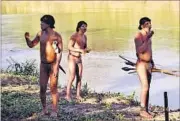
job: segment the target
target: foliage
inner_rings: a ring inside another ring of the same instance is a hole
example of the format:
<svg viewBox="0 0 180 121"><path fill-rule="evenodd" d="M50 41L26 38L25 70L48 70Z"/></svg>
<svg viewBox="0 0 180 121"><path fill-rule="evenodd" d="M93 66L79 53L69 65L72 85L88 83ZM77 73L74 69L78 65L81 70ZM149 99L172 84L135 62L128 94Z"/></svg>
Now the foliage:
<svg viewBox="0 0 180 121"><path fill-rule="evenodd" d="M88 87L87 81L82 87L82 91L84 96L87 96L90 91L90 89Z"/></svg>
<svg viewBox="0 0 180 121"><path fill-rule="evenodd" d="M5 91L7 92L2 92L1 97L1 115L2 119L6 120L13 119L19 119L33 115L33 113L39 112L40 110L40 99L35 96L34 95L22 92L9 92Z"/></svg>
<svg viewBox="0 0 180 121"><path fill-rule="evenodd" d="M37 69L37 64L34 62L37 60L26 60L26 61L21 63L17 62L11 57L9 58L11 59L7 59L7 61L9 64L8 68L4 71L8 73L13 73L19 75L25 75L29 76L27 75L36 76L40 76L38 75L39 73Z"/></svg>
<svg viewBox="0 0 180 121"><path fill-rule="evenodd" d="M121 113L120 113L116 116L117 118L118 119L121 121L124 120L125 115Z"/></svg>
<svg viewBox="0 0 180 121"><path fill-rule="evenodd" d="M1 73L4 73L14 75L18 75L28 80L37 81L39 77L39 72L37 68L37 65L36 60L27 60L24 62L19 63L19 62L16 61L11 57L10 56L8 60L7 58L7 61L9 64L7 68L8 69L4 69L6 70L1 69Z"/></svg>
<svg viewBox="0 0 180 121"><path fill-rule="evenodd" d="M101 93L91 92L89 88L87 83L85 83L82 87L82 94L87 98L86 101L78 102L73 99L73 101L69 103L61 95L60 98L61 98L58 104L58 108L59 110L58 114L58 118L52 118L49 116L38 116L41 111L41 105L39 95L39 87L36 85L31 85L31 88L28 88L24 85L20 87L19 85L13 86L10 85L2 86L1 103L1 120L4 121L17 120L21 120L25 121L28 119L32 118L32 120L47 121L82 121L112 121L110 120L119 121L126 120L128 121L138 119L136 120L140 120L140 119L137 115L138 112L131 112L131 106L133 107L137 107L136 104L140 102L134 103L137 101L134 101L135 96L135 92L128 96L123 95L125 94L119 93L113 93L109 92L105 93ZM49 111L51 108L51 96L49 92L47 95L47 105ZM117 99L118 102L115 103L106 101L104 100L108 98L109 99ZM97 98L101 101L95 102L97 101L91 102L87 100L94 98L93 99ZM129 104L125 104L120 102L123 100L130 102ZM65 88L61 88L62 92L59 93L61 94ZM173 120L175 120L179 118L174 117ZM76 90L75 87L72 89ZM164 109L160 110L164 111Z"/></svg>

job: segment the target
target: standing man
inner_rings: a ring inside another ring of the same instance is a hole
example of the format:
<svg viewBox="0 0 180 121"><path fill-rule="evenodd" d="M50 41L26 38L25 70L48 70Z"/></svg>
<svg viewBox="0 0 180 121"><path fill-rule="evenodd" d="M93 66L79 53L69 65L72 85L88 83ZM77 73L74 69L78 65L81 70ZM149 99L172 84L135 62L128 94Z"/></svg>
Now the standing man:
<svg viewBox="0 0 180 121"><path fill-rule="evenodd" d="M57 32L53 30L55 22L53 16L49 15L45 15L40 19L41 23L41 31L37 33L36 37L31 42L30 37L30 36L28 32L25 33L25 38L28 46L31 48L38 44L40 42L40 86L40 97L42 105L42 115L47 115L48 113L46 105L46 93L48 80L50 79L50 89L52 97L52 111L51 116L56 117L57 117L58 107L57 109L58 99L59 98L57 90L58 78L59 66L61 59L62 55L63 45L61 35Z"/></svg>
<svg viewBox="0 0 180 121"><path fill-rule="evenodd" d="M139 22L139 26L138 29L140 30L135 37L135 42L136 52L137 58L138 58L136 67L137 71L141 84L141 92L140 101L141 105L140 116L144 117L145 118L152 118L152 116L148 111L149 96L149 92L151 80L151 71L154 66L154 63L152 57L152 46L151 37L152 37L154 33L151 29L151 20L147 17L142 17Z"/></svg>
<svg viewBox="0 0 180 121"><path fill-rule="evenodd" d="M68 45L69 53L68 57L69 73L68 83L67 88L66 97L65 97L67 101L72 101L71 96L71 90L72 82L74 81L75 77L75 75L77 80L76 85L77 92L76 96L76 99L81 100L82 98L80 94L81 88L81 83L83 67L81 55L82 54L88 53L91 50L87 49L87 38L85 34L85 33L87 29L87 23L83 21L79 21L77 25L76 31L71 37Z"/></svg>

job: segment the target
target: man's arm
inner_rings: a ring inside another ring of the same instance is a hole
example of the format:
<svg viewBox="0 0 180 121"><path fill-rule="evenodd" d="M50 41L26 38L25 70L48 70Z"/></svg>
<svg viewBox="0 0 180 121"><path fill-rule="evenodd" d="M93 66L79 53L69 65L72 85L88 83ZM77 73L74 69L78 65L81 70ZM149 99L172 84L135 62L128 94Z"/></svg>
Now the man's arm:
<svg viewBox="0 0 180 121"><path fill-rule="evenodd" d="M134 39L136 48L138 54L141 53L143 53L147 51L148 45L148 41L147 40L143 42L142 38L141 40L139 33L135 38L135 41Z"/></svg>
<svg viewBox="0 0 180 121"><path fill-rule="evenodd" d="M152 30L151 30L148 35L147 38L151 38L154 34L154 31ZM153 68L155 68L155 64L152 56L151 57L151 63Z"/></svg>
<svg viewBox="0 0 180 121"><path fill-rule="evenodd" d="M55 68L54 73L55 71L54 76L57 77L58 75L59 66L61 61L62 56L63 46L62 38L58 33L57 37L58 35L57 40L57 44L58 52L56 54L56 61L55 66L54 70Z"/></svg>
<svg viewBox="0 0 180 121"><path fill-rule="evenodd" d="M26 42L29 47L31 48L38 44L38 43L40 40L40 38L41 32L38 33L34 39L34 40L31 41L30 38L30 36L28 32L26 32L25 35Z"/></svg>
<svg viewBox="0 0 180 121"><path fill-rule="evenodd" d="M87 47L87 36L85 34L85 44L84 48L86 53L88 53L92 50Z"/></svg>
<svg viewBox="0 0 180 121"><path fill-rule="evenodd" d="M68 46L68 49L71 51L83 53L83 50L81 49L75 48L73 47L76 41L74 36L73 35L70 39Z"/></svg>
<svg viewBox="0 0 180 121"><path fill-rule="evenodd" d="M62 56L63 46L62 37L59 35L57 39L58 43L57 45L59 50L59 52L57 54L57 63L59 66Z"/></svg>
<svg viewBox="0 0 180 121"><path fill-rule="evenodd" d="M150 38L154 35L154 31L152 29L148 34L147 36L148 40Z"/></svg>
<svg viewBox="0 0 180 121"><path fill-rule="evenodd" d="M155 68L155 64L153 59L151 60L152 68Z"/></svg>
<svg viewBox="0 0 180 121"><path fill-rule="evenodd" d="M87 36L85 34L85 44L84 49L87 49Z"/></svg>

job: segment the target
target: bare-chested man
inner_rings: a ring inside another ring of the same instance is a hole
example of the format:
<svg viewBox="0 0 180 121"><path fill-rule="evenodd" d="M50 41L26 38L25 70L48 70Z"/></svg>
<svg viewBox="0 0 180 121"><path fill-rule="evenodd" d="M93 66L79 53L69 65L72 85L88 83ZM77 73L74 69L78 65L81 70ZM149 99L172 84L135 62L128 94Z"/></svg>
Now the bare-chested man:
<svg viewBox="0 0 180 121"><path fill-rule="evenodd" d="M149 92L151 80L151 71L154 66L154 63L152 57L152 46L151 37L152 37L154 33L151 29L151 21L148 17L144 17L140 19L139 24L140 24L138 29L140 30L135 37L135 42L136 52L138 60L137 61L137 65L136 67L137 71L141 84L141 94L140 99L141 105L140 116L147 118L152 118L152 116L148 111L149 96Z"/></svg>
<svg viewBox="0 0 180 121"><path fill-rule="evenodd" d="M82 63L81 54L84 54L89 52L91 50L87 49L87 38L85 34L87 27L87 23L83 21L78 22L76 32L76 33L73 34L70 39L68 46L69 52L68 59L69 71L69 75L66 96L66 100L71 101L71 89L72 83L76 76L77 81L76 83L76 87L77 91L76 98L79 100L83 99L82 98L80 94L81 87L81 83L83 67Z"/></svg>
<svg viewBox="0 0 180 121"><path fill-rule="evenodd" d="M57 87L58 81L58 77L59 65L61 60L63 47L62 39L60 34L53 30L55 22L53 16L49 15L45 15L40 19L41 23L41 31L37 33L36 37L31 42L30 37L30 36L28 32L25 33L25 38L28 46L31 48L38 44L40 41L40 62L41 60L40 67L40 97L43 109L41 114L44 115L49 114L46 107L46 93L48 80L50 79L50 89L52 97L52 111L51 116L53 116L57 117L57 113L58 109L57 107L58 101L59 96L58 95Z"/></svg>

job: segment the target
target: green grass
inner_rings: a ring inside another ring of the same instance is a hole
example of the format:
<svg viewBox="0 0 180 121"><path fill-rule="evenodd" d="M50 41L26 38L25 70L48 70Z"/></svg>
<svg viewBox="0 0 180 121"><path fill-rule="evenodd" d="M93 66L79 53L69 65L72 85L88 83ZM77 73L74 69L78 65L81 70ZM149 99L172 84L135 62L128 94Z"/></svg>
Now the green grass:
<svg viewBox="0 0 180 121"><path fill-rule="evenodd" d="M38 97L33 95L35 94L30 94L23 92L11 92L6 91L1 93L1 118L6 120L13 119L22 119L22 118L31 116L35 113L36 113L40 111L40 102L39 98L36 98Z"/></svg>
<svg viewBox="0 0 180 121"><path fill-rule="evenodd" d="M10 56L8 60L7 58L7 61L9 64L7 68L8 69L1 69L1 73L6 73L14 75L26 76L28 80L29 75L31 78L32 76L38 78L39 76L39 72L37 68L37 65L36 60L27 60L24 62L19 63L19 62L16 61L11 57Z"/></svg>
<svg viewBox="0 0 180 121"><path fill-rule="evenodd" d="M17 69L12 67L11 71L8 71L8 69L1 74L0 73L2 87L1 88L1 121L22 120L28 120L28 118L32 118L32 120L49 121L55 120L60 121L107 121L116 120L114 121L129 120L135 119L139 120L139 117L137 115L138 112L135 113L130 111L122 110L131 107L136 107L140 104L135 98L135 92L128 96L126 96L122 93L113 93L109 92L103 93L97 93L90 90L86 82L82 87L82 94L85 100L81 102L74 100L70 103L63 99L63 95L59 97L61 98L58 104L58 108L59 110L58 115L59 115L57 119L53 119L49 117L41 117L38 115L41 111L41 104L39 96L39 88L38 84L35 80L38 78L37 69L30 60L25 62L26 63L21 63L19 67L23 67L22 71L17 71ZM49 92L47 95L47 104L48 110L51 110L51 96ZM61 90L60 95L67 89L60 86ZM75 92L75 87L73 87L71 92ZM162 107L154 106L159 109L163 110ZM30 70L24 69L28 67L32 68ZM173 117L173 120L180 118L178 117ZM91 103L90 99L95 99ZM115 100L116 103L110 102ZM109 103L106 99L110 99ZM31 73L25 73L29 71ZM28 74L29 78L26 78Z"/></svg>

